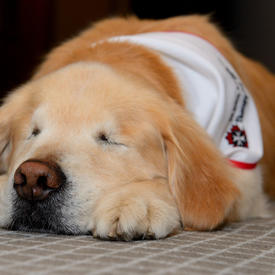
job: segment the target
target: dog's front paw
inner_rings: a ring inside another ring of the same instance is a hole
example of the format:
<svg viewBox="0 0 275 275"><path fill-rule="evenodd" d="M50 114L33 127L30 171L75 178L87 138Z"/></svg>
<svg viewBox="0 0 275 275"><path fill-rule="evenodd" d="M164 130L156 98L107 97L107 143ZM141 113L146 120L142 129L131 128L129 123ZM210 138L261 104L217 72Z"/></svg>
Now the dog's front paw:
<svg viewBox="0 0 275 275"><path fill-rule="evenodd" d="M180 228L180 219L177 208L172 200L166 198L162 198L152 192L145 192L125 191L127 192L120 191L104 196L98 203L94 213L93 224L93 235L100 238L118 240L124 240L128 241L134 239L150 239L155 238L157 239L165 237L169 234Z"/></svg>

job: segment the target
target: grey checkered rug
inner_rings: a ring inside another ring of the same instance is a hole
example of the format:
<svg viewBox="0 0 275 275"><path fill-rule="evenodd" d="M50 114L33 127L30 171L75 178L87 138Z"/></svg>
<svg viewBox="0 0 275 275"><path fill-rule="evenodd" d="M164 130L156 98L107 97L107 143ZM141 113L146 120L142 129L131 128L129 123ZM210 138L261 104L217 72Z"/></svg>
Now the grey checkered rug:
<svg viewBox="0 0 275 275"><path fill-rule="evenodd" d="M184 232L166 239L155 241L113 242L97 240L89 236L69 236L29 233L0 230L0 275L13 274L72 274L76 275L83 274L150 274L154 275L167 274L259 274L275 274L275 205L273 203L272 210L274 217L267 219L255 219L240 223L234 223L216 232Z"/></svg>

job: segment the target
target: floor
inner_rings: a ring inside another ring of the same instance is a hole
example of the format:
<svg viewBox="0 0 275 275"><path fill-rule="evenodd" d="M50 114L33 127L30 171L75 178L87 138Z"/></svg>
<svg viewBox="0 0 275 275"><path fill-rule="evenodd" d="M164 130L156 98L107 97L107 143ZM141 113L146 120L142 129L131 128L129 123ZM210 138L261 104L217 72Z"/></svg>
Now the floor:
<svg viewBox="0 0 275 275"><path fill-rule="evenodd" d="M272 207L273 217L266 219L255 219L240 223L234 223L216 232L183 232L175 236L166 239L155 241L113 242L97 240L89 236L70 236L17 232L0 230L0 275L13 274L64 274L68 275L95 274L147 274L157 275L164 274L252 274L275 274L275 203Z"/></svg>

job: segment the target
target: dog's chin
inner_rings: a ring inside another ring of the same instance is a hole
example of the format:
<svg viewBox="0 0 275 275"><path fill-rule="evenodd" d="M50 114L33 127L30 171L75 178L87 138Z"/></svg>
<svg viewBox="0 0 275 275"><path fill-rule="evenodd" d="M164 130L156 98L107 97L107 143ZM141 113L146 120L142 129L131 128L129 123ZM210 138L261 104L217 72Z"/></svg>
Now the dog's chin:
<svg viewBox="0 0 275 275"><path fill-rule="evenodd" d="M69 208L68 201L70 200L69 197L65 191L60 190L60 191L49 196L46 200L38 201L28 201L16 195L14 196L13 205L12 217L11 222L7 227L7 229L19 231L48 233L61 234L71 235L88 234L88 232L84 232L73 222L74 218L66 213Z"/></svg>

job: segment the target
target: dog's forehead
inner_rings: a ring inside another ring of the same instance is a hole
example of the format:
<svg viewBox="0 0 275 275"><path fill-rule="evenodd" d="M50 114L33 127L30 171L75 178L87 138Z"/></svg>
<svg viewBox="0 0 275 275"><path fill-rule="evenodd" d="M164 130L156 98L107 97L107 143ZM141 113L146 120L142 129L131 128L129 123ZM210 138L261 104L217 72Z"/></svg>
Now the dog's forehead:
<svg viewBox="0 0 275 275"><path fill-rule="evenodd" d="M130 83L106 65L95 63L88 63L82 62L80 63L73 64L50 74L44 77L39 83L40 96L43 101L50 101L52 102L59 101L59 103L72 101L77 103L81 101L85 102L92 99L99 100L107 102L109 98L114 99L119 97L125 89L129 89Z"/></svg>
<svg viewBox="0 0 275 275"><path fill-rule="evenodd" d="M105 65L94 63L77 63L43 78L38 84L39 96L39 105L38 109L35 113L35 117L42 118L45 114L55 120L61 119L62 121L75 122L92 120L97 121L113 117L130 120L131 117L137 120L137 113L141 112L140 103L144 106L144 98L142 89L139 89L139 96L134 92L137 88L133 83Z"/></svg>

